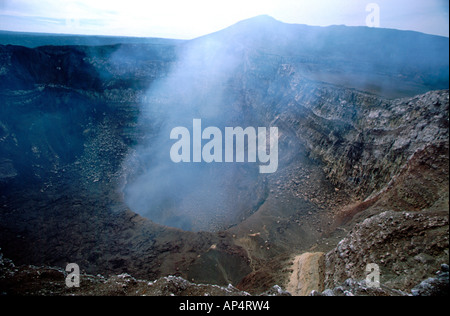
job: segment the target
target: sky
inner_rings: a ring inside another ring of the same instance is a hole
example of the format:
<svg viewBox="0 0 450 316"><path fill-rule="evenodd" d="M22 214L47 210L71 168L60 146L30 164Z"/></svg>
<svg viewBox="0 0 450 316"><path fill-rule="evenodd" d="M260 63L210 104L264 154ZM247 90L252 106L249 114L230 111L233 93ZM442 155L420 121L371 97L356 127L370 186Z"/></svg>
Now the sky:
<svg viewBox="0 0 450 316"><path fill-rule="evenodd" d="M449 0L443 0L125 0L0 0L0 30L31 32L75 34L176 38L181 39L190 39L218 31L245 19L264 14L269 15L282 22L323 26L335 25L366 26L368 16L376 13L367 10L368 4L375 3L379 10L379 27L415 31L449 37Z"/></svg>

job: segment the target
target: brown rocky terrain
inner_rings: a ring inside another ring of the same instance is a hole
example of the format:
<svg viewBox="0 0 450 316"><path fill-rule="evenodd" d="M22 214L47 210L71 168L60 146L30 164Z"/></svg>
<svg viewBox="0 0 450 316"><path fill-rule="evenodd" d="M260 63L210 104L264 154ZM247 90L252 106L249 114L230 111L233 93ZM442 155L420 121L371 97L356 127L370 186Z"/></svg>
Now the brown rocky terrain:
<svg viewBox="0 0 450 316"><path fill-rule="evenodd" d="M351 278L359 280L366 274L365 267L370 263L376 263L381 266L384 283L394 289L409 290L423 279L434 274L442 264L448 261L448 117L448 91L429 94L412 99L396 100L391 102L400 108L405 104L412 105L417 102L417 109L423 110L425 104L434 104L430 110L441 107L440 115L421 115L427 122L417 123L415 115L408 122L400 122L388 129L384 130L373 125L370 115L363 116L362 121L369 117L369 122L360 124L366 129L379 136L389 132L390 137L372 139L377 145L365 144L361 154L368 159L353 159L352 168L341 166L324 167L325 172L331 170L328 176L336 187L330 195L322 198L326 202L334 201L330 196L347 192L346 199L336 200L328 205L328 212L322 215L310 213L311 224L324 232L298 253L321 250L328 253L326 257L326 274L324 286L328 288L333 287ZM343 145L327 151L321 145L319 155L328 155L328 161L338 162L340 157L349 155L353 150L351 145L342 153ZM380 187L368 189L371 194L361 200L361 192L365 185L351 186L344 179L370 186L375 184ZM403 138L409 140L405 146L407 150L398 151L396 144ZM288 240L281 243L296 249L305 239L290 244ZM261 279L268 277L272 268L261 268ZM357 177L359 170L366 169L361 178ZM386 106L394 111L399 111L398 107ZM429 137L433 138L432 145L426 141ZM416 146L410 148L410 142L417 142ZM414 136L400 136L411 132ZM361 227L368 227L365 231L357 230ZM386 111L387 118L393 115ZM339 170L339 176L335 174L334 170ZM376 172L366 170L376 168ZM338 248L331 248L339 243ZM304 187L314 187L310 184ZM258 277L252 274L253 279Z"/></svg>

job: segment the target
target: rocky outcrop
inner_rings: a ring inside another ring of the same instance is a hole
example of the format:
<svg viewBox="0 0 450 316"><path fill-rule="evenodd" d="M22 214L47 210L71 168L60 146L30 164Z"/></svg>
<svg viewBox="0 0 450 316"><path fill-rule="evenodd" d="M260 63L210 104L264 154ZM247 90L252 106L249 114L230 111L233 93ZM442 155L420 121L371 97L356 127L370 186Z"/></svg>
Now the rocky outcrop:
<svg viewBox="0 0 450 316"><path fill-rule="evenodd" d="M349 297L356 296L384 297L410 296L410 294L381 285L380 287L372 287L368 286L365 280L360 281L356 281L352 279L348 279L340 285L332 289L326 289L324 292L312 291L309 296L320 297L324 297L345 296Z"/></svg>
<svg viewBox="0 0 450 316"><path fill-rule="evenodd" d="M448 90L432 92L411 99L385 100L366 94L345 90L326 88L309 88L307 83L297 94L297 102L292 104L277 120L297 128L297 136L304 143L312 155L322 160L324 164L324 171L336 186L348 189L356 197L363 200L378 193L399 175L413 156L431 144L437 147L448 145L448 121L449 97ZM297 109L301 106L310 110L304 110L301 116Z"/></svg>
<svg viewBox="0 0 450 316"><path fill-rule="evenodd" d="M448 297L450 288L449 275L449 265L445 264L441 266L441 270L437 272L437 276L428 279L422 282L411 290L413 296L437 296Z"/></svg>
<svg viewBox="0 0 450 316"><path fill-rule="evenodd" d="M316 291L311 291L310 296L437 296L444 297L448 296L449 290L449 268L447 264L443 264L440 271L436 273L437 276L428 279L415 286L411 291L402 291L391 288L381 284L375 287L367 283L366 280L356 281L352 279L348 279L340 285L332 289L328 289L322 292Z"/></svg>
<svg viewBox="0 0 450 316"><path fill-rule="evenodd" d="M326 255L325 263L326 269L325 288L333 288L348 279L360 280L366 277L366 267L370 264L377 264L380 268L380 283L390 288L406 291L410 291L415 285L431 275L443 264L448 262L449 258L448 250L449 246L448 227L448 211L425 211L420 213L396 212L389 211L369 217L355 226L345 239L341 241L337 247Z"/></svg>
<svg viewBox="0 0 450 316"><path fill-rule="evenodd" d="M150 281L136 278L126 273L105 277L99 274L93 275L81 272L78 279L79 287L67 287L66 282L69 273L61 268L24 265L16 266L12 260L6 258L0 252L0 296L13 296L17 295L24 296L193 296L248 297L249 293L239 290L231 284L226 286L192 283L180 277L174 276L169 276ZM261 293L257 296L291 296L288 292L275 285L264 293Z"/></svg>

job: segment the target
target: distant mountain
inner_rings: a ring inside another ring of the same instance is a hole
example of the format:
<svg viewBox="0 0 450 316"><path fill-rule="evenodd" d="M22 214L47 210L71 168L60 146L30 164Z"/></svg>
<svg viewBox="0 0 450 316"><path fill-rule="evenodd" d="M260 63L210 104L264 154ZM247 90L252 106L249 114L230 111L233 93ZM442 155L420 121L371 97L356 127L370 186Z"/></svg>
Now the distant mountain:
<svg viewBox="0 0 450 316"><path fill-rule="evenodd" d="M390 98L412 96L432 90L449 88L449 43L448 38L414 32L362 27L333 26L327 27L317 27L282 23L268 16L259 16L236 24L221 31L189 41L149 38L68 35L29 33L19 33L0 31L0 44L16 45L31 48L50 45L55 46L98 46L122 44L127 45L146 45L177 46L206 51L213 49L229 55L242 54L243 50L251 51L253 58L273 59L286 64L297 64L296 70L309 79L370 92ZM130 51L128 58L133 59L134 54Z"/></svg>
<svg viewBox="0 0 450 316"><path fill-rule="evenodd" d="M0 29L0 45L16 45L31 48L35 48L41 46L64 46L71 45L96 46L122 44L162 44L177 43L184 42L181 40L177 40L158 38L130 37L108 36L71 35L62 34L37 33L2 31Z"/></svg>
<svg viewBox="0 0 450 316"><path fill-rule="evenodd" d="M449 43L448 38L409 31L375 28L338 26L320 27L282 23L268 16L260 16L240 22L224 30L193 40L198 45L212 45L209 43L220 43L224 46L244 47L258 52L268 58L277 58L287 64L298 64L297 70L310 79L327 82L390 97L412 96L432 90L449 88Z"/></svg>
<svg viewBox="0 0 450 316"><path fill-rule="evenodd" d="M307 77L313 80L321 81L370 92L388 97L410 96L436 89L445 89L449 87L449 43L448 38L423 34L417 32L375 28L338 26L320 27L282 23L268 16L259 16L238 23L221 31L189 41L154 38L68 35L55 34L23 33L0 31L0 45L15 45L33 48L41 46L99 46L120 44L181 45L202 48L211 47L211 43L218 45L215 49L230 50L250 49L268 58L277 58L285 63L302 65L297 69Z"/></svg>

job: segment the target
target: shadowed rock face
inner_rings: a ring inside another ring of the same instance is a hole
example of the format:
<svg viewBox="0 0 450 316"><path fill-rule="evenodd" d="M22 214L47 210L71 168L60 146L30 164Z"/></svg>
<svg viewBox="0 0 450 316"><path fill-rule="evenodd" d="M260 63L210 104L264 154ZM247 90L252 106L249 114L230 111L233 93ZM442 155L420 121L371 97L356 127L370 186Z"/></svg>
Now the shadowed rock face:
<svg viewBox="0 0 450 316"><path fill-rule="evenodd" d="M382 243L390 253L403 247L412 237L382 221L387 211L423 212L418 223L410 226L411 235L431 232L443 244L421 251L434 258L426 273L409 274L406 281L397 276L389 276L390 285L408 289L439 268L448 246L443 238L448 226L448 191L448 90L434 91L448 88L448 39L409 32L340 27L320 28L282 24L268 17L260 17L193 41L93 46L49 46L34 48L18 46L0 46L0 246L5 254L19 264L44 264L63 267L69 262L76 262L88 273L114 274L127 273L146 279L175 275L199 282L219 284L239 284L242 289L261 293L287 277L285 266L286 256L316 249L327 253L354 227L358 229L346 238L367 238L360 223L382 226L400 242ZM280 169L273 175L261 175L253 164L174 166L168 158L170 144L168 131L175 126L187 126L195 118L203 118L206 126L278 126ZM361 270L342 270L340 247L326 255L330 276L326 281L329 288L349 277L360 278ZM377 254L360 243L355 257L349 252L347 260L362 268L368 259L378 260ZM386 263L385 270L392 265L407 270L420 247L413 245L403 265L399 256ZM437 216L442 226L426 228L431 216ZM378 214L381 222L372 224L363 220ZM400 213L392 213L402 223Z"/></svg>

